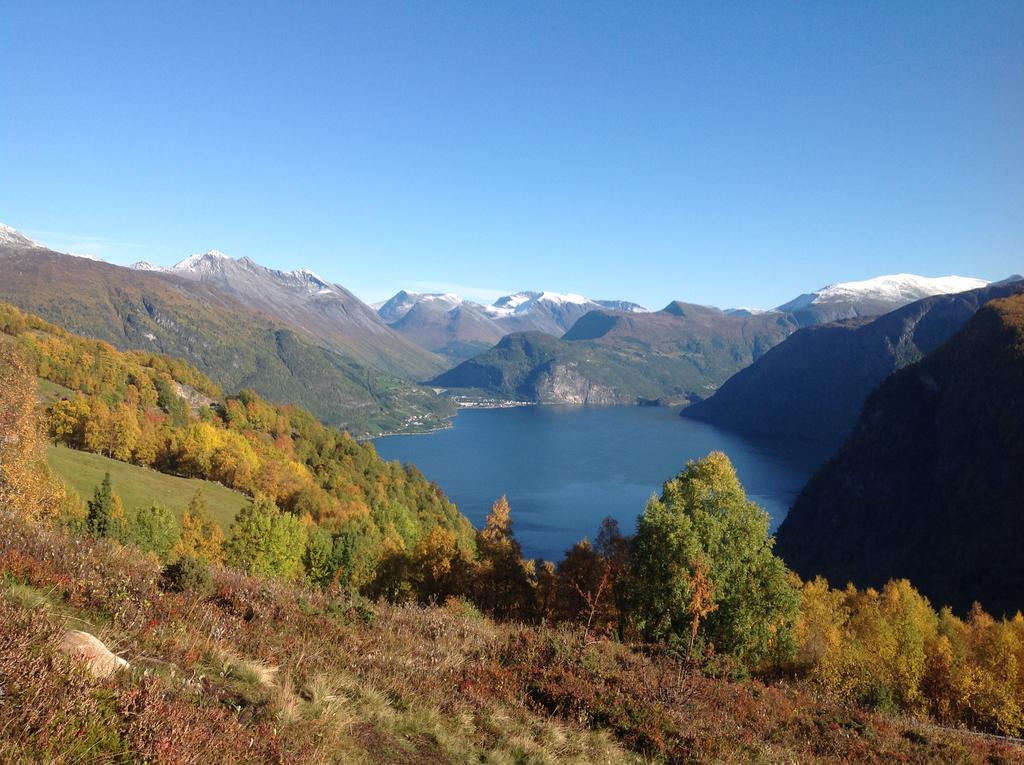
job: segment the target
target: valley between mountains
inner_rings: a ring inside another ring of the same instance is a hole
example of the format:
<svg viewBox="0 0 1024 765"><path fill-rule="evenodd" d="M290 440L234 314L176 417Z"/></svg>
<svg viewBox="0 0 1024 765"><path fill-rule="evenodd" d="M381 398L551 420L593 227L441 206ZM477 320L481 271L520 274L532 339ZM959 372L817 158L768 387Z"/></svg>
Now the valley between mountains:
<svg viewBox="0 0 1024 765"><path fill-rule="evenodd" d="M709 398L724 382L802 328L875 317L927 297L980 289L984 281L965 277L932 278L898 275L834 285L800 296L773 310L723 309L675 301L656 311L622 299L592 299L579 295L540 291L512 293L486 306L448 294L417 294L402 290L373 309L348 290L305 269L283 271L267 268L245 257L234 259L215 250L190 256L170 267L139 261L127 268L50 250L7 226L0 233L1 299L119 347L153 350L186 358L230 390L250 388L274 400L300 402L326 421L360 434L427 431L443 425L456 412L452 400L477 404L510 401L552 404L689 404Z"/></svg>

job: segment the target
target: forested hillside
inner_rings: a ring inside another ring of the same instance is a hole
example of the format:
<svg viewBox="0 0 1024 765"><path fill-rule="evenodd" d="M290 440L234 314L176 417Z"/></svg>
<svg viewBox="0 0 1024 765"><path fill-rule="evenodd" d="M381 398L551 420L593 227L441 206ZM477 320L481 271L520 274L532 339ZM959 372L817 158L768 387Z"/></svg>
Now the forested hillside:
<svg viewBox="0 0 1024 765"><path fill-rule="evenodd" d="M381 462L372 449L320 424L300 408L274 406L251 394L223 397L209 379L182 362L82 339L6 305L0 314L0 521L0 666L10 704L0 705L0 756L19 764L70 752L114 761L147 758L156 762L474 762L708 762L761 760L803 763L892 761L988 763L1024 761L1016 748L889 715L896 710L994 733L1024 732L1024 618L994 620L978 607L965 619L937 610L906 581L889 581L880 590L832 589L824 579L800 582L775 553L766 512L749 500L728 458L719 452L689 463L643 509L633 534L623 534L610 518L556 562L526 559L515 536L511 506L500 497L478 531L414 469ZM201 492L192 497L180 519L157 502L129 507L106 476L82 504L45 468L47 437L72 446L235 486L255 496L225 529L213 522ZM84 661L78 645L96 638L124 655ZM47 403L40 403L36 376L50 381Z"/></svg>
<svg viewBox="0 0 1024 765"><path fill-rule="evenodd" d="M261 495L298 518L306 518L318 528L316 538L354 583L364 582L386 550L412 548L435 528L445 529L460 546L472 549L471 526L441 491L412 467L381 461L370 444L359 444L348 434L321 425L308 411L296 406L274 406L249 391L225 398L207 377L185 362L142 351L119 351L106 343L76 336L8 305L0 303L0 339L27 360L35 375L74 392L49 404L45 413L47 430L57 443L181 476L209 479L253 496Z"/></svg>
<svg viewBox="0 0 1024 765"><path fill-rule="evenodd" d="M121 349L139 349L185 359L232 393L251 388L272 401L301 404L325 422L359 433L426 429L439 424L454 411L449 403L411 381L371 365L375 357L356 356L341 347L317 342L302 325L262 314L216 287L173 274L139 271L53 252L24 239L28 244L0 243L0 298L72 332L108 342ZM425 376L442 365L423 362L424 351L395 335L394 342L411 348L417 363L410 372ZM390 356L401 354L377 339ZM395 334L381 323L380 332Z"/></svg>
<svg viewBox="0 0 1024 765"><path fill-rule="evenodd" d="M1024 295L988 303L952 340L920 361L888 378L869 398L854 432L841 449L808 483L779 531L779 548L788 564L804 576L822 574L838 582L877 586L892 577L909 577L928 597L966 612L976 600L992 612L1011 614L1024 606L1024 518L1021 513L1024 490L1024 332Z"/></svg>

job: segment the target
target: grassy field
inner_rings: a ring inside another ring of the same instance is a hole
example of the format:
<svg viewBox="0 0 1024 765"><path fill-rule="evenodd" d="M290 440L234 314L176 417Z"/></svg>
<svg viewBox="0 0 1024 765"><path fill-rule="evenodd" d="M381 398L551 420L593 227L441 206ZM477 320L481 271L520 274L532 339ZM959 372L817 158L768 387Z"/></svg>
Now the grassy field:
<svg viewBox="0 0 1024 765"><path fill-rule="evenodd" d="M62 398L74 398L75 392L64 386L41 378L37 378L38 393L40 400L47 404L51 403Z"/></svg>
<svg viewBox="0 0 1024 765"><path fill-rule="evenodd" d="M127 464L90 453L71 449L63 446L51 446L48 452L50 466L85 500L91 496L95 487L101 482L105 473L110 472L113 490L120 495L128 512L155 502L172 510L180 516L195 492L201 489L212 517L226 530L239 510L250 502L249 497L212 482L166 475L150 469Z"/></svg>

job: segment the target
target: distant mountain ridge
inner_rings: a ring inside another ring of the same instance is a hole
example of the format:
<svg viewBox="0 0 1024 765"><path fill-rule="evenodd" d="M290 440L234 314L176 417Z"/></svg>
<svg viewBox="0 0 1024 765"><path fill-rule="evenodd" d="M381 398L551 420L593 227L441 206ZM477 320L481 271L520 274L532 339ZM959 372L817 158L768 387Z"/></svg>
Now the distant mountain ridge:
<svg viewBox="0 0 1024 765"><path fill-rule="evenodd" d="M916 361L948 340L987 302L1024 292L1024 281L1003 281L986 287L949 295L938 295L919 300L873 319L860 318L801 329L725 382L714 395L683 410L683 416L750 433L795 438L821 443L824 457L839 447L853 429L868 394L890 374Z"/></svg>
<svg viewBox="0 0 1024 765"><path fill-rule="evenodd" d="M343 289L302 272L284 273L206 253L192 261L211 265L204 274L132 269L51 251L8 229L0 242L0 298L77 333L107 341L118 347L162 352L188 360L232 392L249 386L272 401L301 403L327 423L348 428L357 434L437 426L452 412L451 405L410 380L443 368L445 363L394 333L372 311Z"/></svg>
<svg viewBox="0 0 1024 765"><path fill-rule="evenodd" d="M687 403L706 398L733 375L757 360L803 325L825 320L836 315L864 316L874 311L885 312L911 301L914 295L987 284L981 280L959 277L933 278L897 274L860 282L833 285L785 304L790 310L719 309L675 300L660 311L641 313L592 309L580 317L561 337L562 345L534 338L507 337L492 349L433 379L433 385L454 388L476 388L495 395L514 396L543 403L630 403L653 400L669 403ZM536 357L529 351L544 348ZM564 385L548 383L562 378Z"/></svg>
<svg viewBox="0 0 1024 765"><path fill-rule="evenodd" d="M912 302L935 295L958 293L983 287L989 283L984 280L960 276L926 277L912 274L900 273L856 281L832 284L810 293L804 294L780 306L776 310L793 314L802 326L810 326L839 320L880 315Z"/></svg>
<svg viewBox="0 0 1024 765"><path fill-rule="evenodd" d="M612 309L633 312L646 312L645 308L635 303L621 300L594 300L580 295L549 292L527 291L501 297L489 306L462 299L455 294L413 293L402 290L377 308L379 316L395 330L420 346L457 362L464 360L488 349L503 337L514 332L540 332L559 337L581 317L591 310Z"/></svg>
<svg viewBox="0 0 1024 765"><path fill-rule="evenodd" d="M1011 614L1024 607L1024 515L1021 511L1024 494L1024 305L1024 293L983 305L954 337L916 363L887 378L867 399L856 427L841 449L807 484L777 533L777 551L804 578L822 574L838 587L850 580L859 586L877 586L892 578L908 577L934 603L946 603L965 613L976 599L990 612Z"/></svg>
<svg viewBox="0 0 1024 765"><path fill-rule="evenodd" d="M503 338L494 348L461 364L431 381L436 387L478 389L490 394L546 403L591 404L682 403L705 395L798 327L788 314L768 313L752 316L731 315L719 309L675 302L662 311L642 313L593 310L581 317L561 339L540 332L514 333Z"/></svg>
<svg viewBox="0 0 1024 765"><path fill-rule="evenodd" d="M246 257L235 259L215 250L192 255L170 268L159 272L197 281L213 286L247 306L305 332L317 343L387 373L411 379L424 379L440 371L447 365L439 358L390 330L374 311L344 287L329 282L308 269L299 269L287 272L265 267ZM141 269L150 270L149 265L135 264Z"/></svg>

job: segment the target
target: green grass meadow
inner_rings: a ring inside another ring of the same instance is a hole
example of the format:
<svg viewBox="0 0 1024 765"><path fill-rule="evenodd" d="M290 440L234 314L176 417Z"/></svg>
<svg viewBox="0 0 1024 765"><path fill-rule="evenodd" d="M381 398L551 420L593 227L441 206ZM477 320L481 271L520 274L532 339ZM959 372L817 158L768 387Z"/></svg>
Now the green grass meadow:
<svg viewBox="0 0 1024 765"><path fill-rule="evenodd" d="M151 469L127 464L98 455L61 446L51 446L48 450L48 460L51 467L86 501L90 498L95 488L103 479L105 473L109 472L113 489L121 498L128 513L153 503L162 505L175 512L180 517L195 492L201 489L211 516L226 530L239 510L250 503L250 499L242 494L212 482L163 474Z"/></svg>

